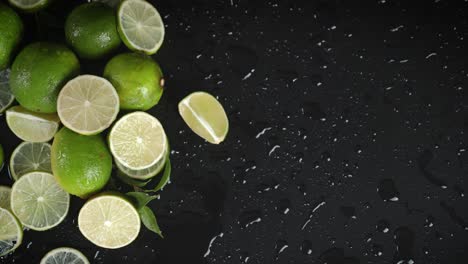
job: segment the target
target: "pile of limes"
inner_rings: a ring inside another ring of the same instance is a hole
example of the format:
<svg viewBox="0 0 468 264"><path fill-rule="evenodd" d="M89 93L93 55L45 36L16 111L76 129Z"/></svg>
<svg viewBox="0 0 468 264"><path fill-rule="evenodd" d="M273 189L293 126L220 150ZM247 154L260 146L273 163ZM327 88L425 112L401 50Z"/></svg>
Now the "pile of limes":
<svg viewBox="0 0 468 264"><path fill-rule="evenodd" d="M88 200L81 209L78 218L78 227L82 234L95 245L106 248L120 248L132 242L139 234L142 219L137 197L147 197L146 193L130 196L114 192L102 192L111 177L114 164L122 180L138 184L146 183L168 167L170 150L166 132L158 119L145 112L159 102L164 90L163 73L158 63L150 56L156 53L162 45L165 33L163 21L155 7L143 0L107 1L84 3L75 8L67 17L64 29L66 44L47 42L32 42L18 50L25 27L17 11L27 14L42 10L49 5L49 0L9 0L10 6L0 3L0 114L5 111L6 121L11 131L23 141L10 155L9 163L4 165L4 153L0 144L0 166L8 167L11 176L15 181L12 187L0 186L0 257L13 251L21 244L24 227L36 231L47 230L60 224L67 216L71 194ZM223 108L216 98L204 92L194 92L179 102L179 112L186 124L197 134L211 143L218 144L224 140L228 131L228 120ZM122 43L132 51L115 55L106 63L102 76L80 74L80 60L98 60L114 54ZM78 263L89 263L84 255L72 248L58 248L48 253L40 263L50 263L67 258ZM145 205L151 198L145 198Z"/></svg>

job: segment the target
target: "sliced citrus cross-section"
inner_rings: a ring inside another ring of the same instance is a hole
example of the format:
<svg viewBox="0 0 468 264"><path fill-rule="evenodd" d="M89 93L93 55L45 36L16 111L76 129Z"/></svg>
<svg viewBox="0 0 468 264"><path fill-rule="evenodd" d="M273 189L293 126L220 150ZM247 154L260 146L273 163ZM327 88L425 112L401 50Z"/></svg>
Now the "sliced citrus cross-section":
<svg viewBox="0 0 468 264"><path fill-rule="evenodd" d="M61 247L50 251L43 257L40 263L41 264L89 264L89 262L87 258L79 251L75 249L67 247Z"/></svg>
<svg viewBox="0 0 468 264"><path fill-rule="evenodd" d="M7 186L0 186L0 207L4 209L10 210L10 202L11 188Z"/></svg>
<svg viewBox="0 0 468 264"><path fill-rule="evenodd" d="M9 84L9 77L10 71L8 68L7 70L1 71L0 74L0 113L3 113L5 109L6 109L12 104L14 100L14 96L11 92Z"/></svg>
<svg viewBox="0 0 468 264"><path fill-rule="evenodd" d="M13 152L10 159L10 173L12 177L16 180L23 175L33 171L52 172L51 165L51 146L49 143L39 142L24 142L19 145L16 148Z"/></svg>
<svg viewBox="0 0 468 264"><path fill-rule="evenodd" d="M23 236L23 231L22 227L20 223L17 219L9 210L0 207L0 257L5 255L13 251L21 244Z"/></svg>
<svg viewBox="0 0 468 264"><path fill-rule="evenodd" d="M34 142L46 142L52 139L58 129L60 121L58 116L55 114L51 114L37 113L27 110L20 106L14 106L6 111L6 120L9 127L16 136L25 141Z"/></svg>

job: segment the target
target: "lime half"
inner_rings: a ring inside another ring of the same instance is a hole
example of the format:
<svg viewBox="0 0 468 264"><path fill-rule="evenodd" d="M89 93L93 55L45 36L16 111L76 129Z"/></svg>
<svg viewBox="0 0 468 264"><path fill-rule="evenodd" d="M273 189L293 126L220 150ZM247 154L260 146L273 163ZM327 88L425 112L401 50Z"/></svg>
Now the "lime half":
<svg viewBox="0 0 468 264"><path fill-rule="evenodd" d="M18 218L24 226L37 231L44 231L56 226L62 222L68 213L70 198L69 194L60 187L52 174L43 172L32 172L22 176L16 181L12 188L11 197L11 207L13 212Z"/></svg>
<svg viewBox="0 0 468 264"><path fill-rule="evenodd" d="M10 71L8 68L7 70L1 71L0 74L0 114L4 112L4 110L10 106L13 102L14 101L14 97L12 93L11 92L9 84L9 77Z"/></svg>
<svg viewBox="0 0 468 264"><path fill-rule="evenodd" d="M215 97L205 92L194 92L183 99L178 106L179 112L185 122L190 128L194 132L201 137L211 143L218 144L224 140L229 130L229 124L228 119L223 107Z"/></svg>
<svg viewBox="0 0 468 264"><path fill-rule="evenodd" d="M141 51L149 55L156 53L162 44L164 39L165 31L164 25L161 17L156 8L146 1L140 0L124 0L121 4L118 10L118 31L123 41L128 48L132 50Z"/></svg>
<svg viewBox="0 0 468 264"><path fill-rule="evenodd" d="M161 172L165 165L167 155L168 147L167 147L162 159L161 159L155 164L150 167L145 169L135 170L130 169L124 166L116 160L115 163L117 168L128 177L139 180L145 180L151 178L155 176L160 172Z"/></svg>
<svg viewBox="0 0 468 264"><path fill-rule="evenodd" d="M58 129L60 123L59 118L56 114L49 114L37 113L27 110L20 106L14 106L6 111L6 117L7 123L9 127L16 136L25 141L34 142L46 142L52 139Z"/></svg>
<svg viewBox="0 0 468 264"><path fill-rule="evenodd" d="M58 114L62 123L68 128L80 134L87 135L91 135L99 133L109 127L115 119L119 111L119 98L117 92L110 82L103 78L91 75L83 75L75 78L70 81L63 87L58 96L57 105Z"/></svg>
<svg viewBox="0 0 468 264"><path fill-rule="evenodd" d="M43 257L40 263L41 264L89 264L89 262L87 258L79 251L75 249L66 247L61 247L50 251Z"/></svg>
<svg viewBox="0 0 468 264"><path fill-rule="evenodd" d="M34 12L39 10L42 9L48 5L49 1L50 0L9 0L10 4L24 11L29 12Z"/></svg>
<svg viewBox="0 0 468 264"><path fill-rule="evenodd" d="M13 152L10 159L10 173L12 177L16 180L23 175L35 171L39 171L52 173L50 155L51 157L51 145L47 143L39 142L24 142L19 145L16 148Z"/></svg>
<svg viewBox="0 0 468 264"><path fill-rule="evenodd" d="M96 197L88 201L80 210L78 218L78 225L81 232L89 241L100 247L114 249L123 247L134 241L137 237L140 230L141 224L138 212L130 202L118 196L108 194Z"/></svg>
<svg viewBox="0 0 468 264"><path fill-rule="evenodd" d="M0 256L3 256L13 251L21 244L23 236L23 231L22 227L20 223L14 215L9 211L0 207Z"/></svg>
<svg viewBox="0 0 468 264"><path fill-rule="evenodd" d="M11 188L7 186L0 186L0 208L10 210L10 204Z"/></svg>

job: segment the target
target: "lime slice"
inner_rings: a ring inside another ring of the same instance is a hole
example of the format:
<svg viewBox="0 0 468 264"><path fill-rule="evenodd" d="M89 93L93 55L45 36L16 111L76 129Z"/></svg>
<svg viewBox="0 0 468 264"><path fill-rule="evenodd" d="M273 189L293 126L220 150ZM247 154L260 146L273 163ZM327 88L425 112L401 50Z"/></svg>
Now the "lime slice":
<svg viewBox="0 0 468 264"><path fill-rule="evenodd" d="M13 102L14 101L14 97L10 90L9 81L10 70L8 68L7 70L1 71L0 74L0 113L3 113L5 109L9 107Z"/></svg>
<svg viewBox="0 0 468 264"><path fill-rule="evenodd" d="M185 122L193 132L209 142L214 144L218 144L224 140L229 130L229 122L223 107L215 97L205 92L194 92L183 99L178 106L179 112Z"/></svg>
<svg viewBox="0 0 468 264"><path fill-rule="evenodd" d="M23 230L21 225L17 218L9 211L0 207L0 257L5 255L13 251L21 244L23 236Z"/></svg>
<svg viewBox="0 0 468 264"><path fill-rule="evenodd" d="M148 2L140 0L124 0L121 4L118 10L118 31L123 41L128 48L132 50L141 51L149 55L156 53L162 44L164 39L165 31L164 25L161 17L157 10Z"/></svg>
<svg viewBox="0 0 468 264"><path fill-rule="evenodd" d="M123 247L131 243L137 238L141 225L139 215L137 211L130 202L116 195L107 194L99 196L88 201L80 210L78 218L78 225L81 232L89 241L100 247L114 249Z"/></svg>
<svg viewBox="0 0 468 264"><path fill-rule="evenodd" d="M128 177L139 180L145 180L153 177L157 175L163 169L166 162L168 147L166 147L166 149L164 153L163 158L161 159L155 164L148 168L139 170L133 170L126 167L116 160L115 163L117 168Z"/></svg>
<svg viewBox="0 0 468 264"><path fill-rule="evenodd" d="M47 143L41 142L24 142L19 145L16 148L13 152L10 159L10 173L12 177L16 180L23 175L35 171L39 171L52 173L50 155L51 157L51 145Z"/></svg>
<svg viewBox="0 0 468 264"><path fill-rule="evenodd" d="M79 251L75 249L66 247L61 247L50 251L43 257L40 263L41 264L89 264L89 262L87 258Z"/></svg>
<svg viewBox="0 0 468 264"><path fill-rule="evenodd" d="M11 188L7 186L0 186L0 208L6 209L8 210L12 209L10 207L10 202Z"/></svg>
<svg viewBox="0 0 468 264"><path fill-rule="evenodd" d="M63 190L58 184L52 174L44 172L31 172L19 178L12 187L11 198L11 207L13 212L18 218L24 226L37 231L44 231L56 226L62 222L68 213L70 197L68 193Z"/></svg>
<svg viewBox="0 0 468 264"><path fill-rule="evenodd" d="M34 142L46 142L51 140L57 131L60 123L59 117L55 114L51 114L37 113L27 110L20 106L14 106L6 111L6 120L9 127L16 136L25 141Z"/></svg>
<svg viewBox="0 0 468 264"><path fill-rule="evenodd" d="M160 122L154 117L144 112L137 111L126 115L117 121L111 130L109 136L109 144L110 150L116 161L126 168L133 170L139 170L151 167L164 159L166 150L168 145L166 135Z"/></svg>
<svg viewBox="0 0 468 264"><path fill-rule="evenodd" d="M9 0L10 4L24 11L29 12L34 12L39 10L47 6L49 2L49 0Z"/></svg>
<svg viewBox="0 0 468 264"><path fill-rule="evenodd" d="M110 82L103 78L91 75L83 75L75 78L68 82L62 89L59 94L57 102L57 109L61 122L68 128L80 134L87 135L97 134L110 126L117 116L119 109L119 98L117 92Z"/></svg>

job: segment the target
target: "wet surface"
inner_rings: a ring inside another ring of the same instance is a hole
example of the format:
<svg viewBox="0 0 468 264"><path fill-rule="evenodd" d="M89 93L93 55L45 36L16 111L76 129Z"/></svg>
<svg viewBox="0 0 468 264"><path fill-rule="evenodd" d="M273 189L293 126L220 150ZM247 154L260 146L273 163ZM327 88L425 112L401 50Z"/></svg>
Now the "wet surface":
<svg viewBox="0 0 468 264"><path fill-rule="evenodd" d="M359 1L321 0L299 1L194 0L190 1L157 1L156 5L166 24L166 40L156 57L166 76L166 90L159 104L149 111L162 121L172 146L172 179L159 198L151 203L166 239L144 230L133 244L120 250L99 249L83 238L76 227L76 218L83 201L75 198L67 218L58 228L45 232L26 232L22 246L12 255L0 260L1 263L35 263L50 249L61 246L76 247L95 263L314 263L341 264L368 263L468 263L468 216L466 192L468 171L468 72L466 68L468 28L468 2L464 0L397 1L387 0ZM225 108L230 120L230 132L225 142L218 146L208 144L192 133L178 116L177 103L191 91L204 90L216 95ZM45 18L41 34L35 32L33 16L28 16L30 38L62 40L61 29L52 27L66 15L49 15L65 13L71 6L40 15ZM1 141L8 155L19 142L7 129L5 119L0 117ZM101 73L104 62L83 62L82 73ZM0 174L0 184L11 184L4 167Z"/></svg>

